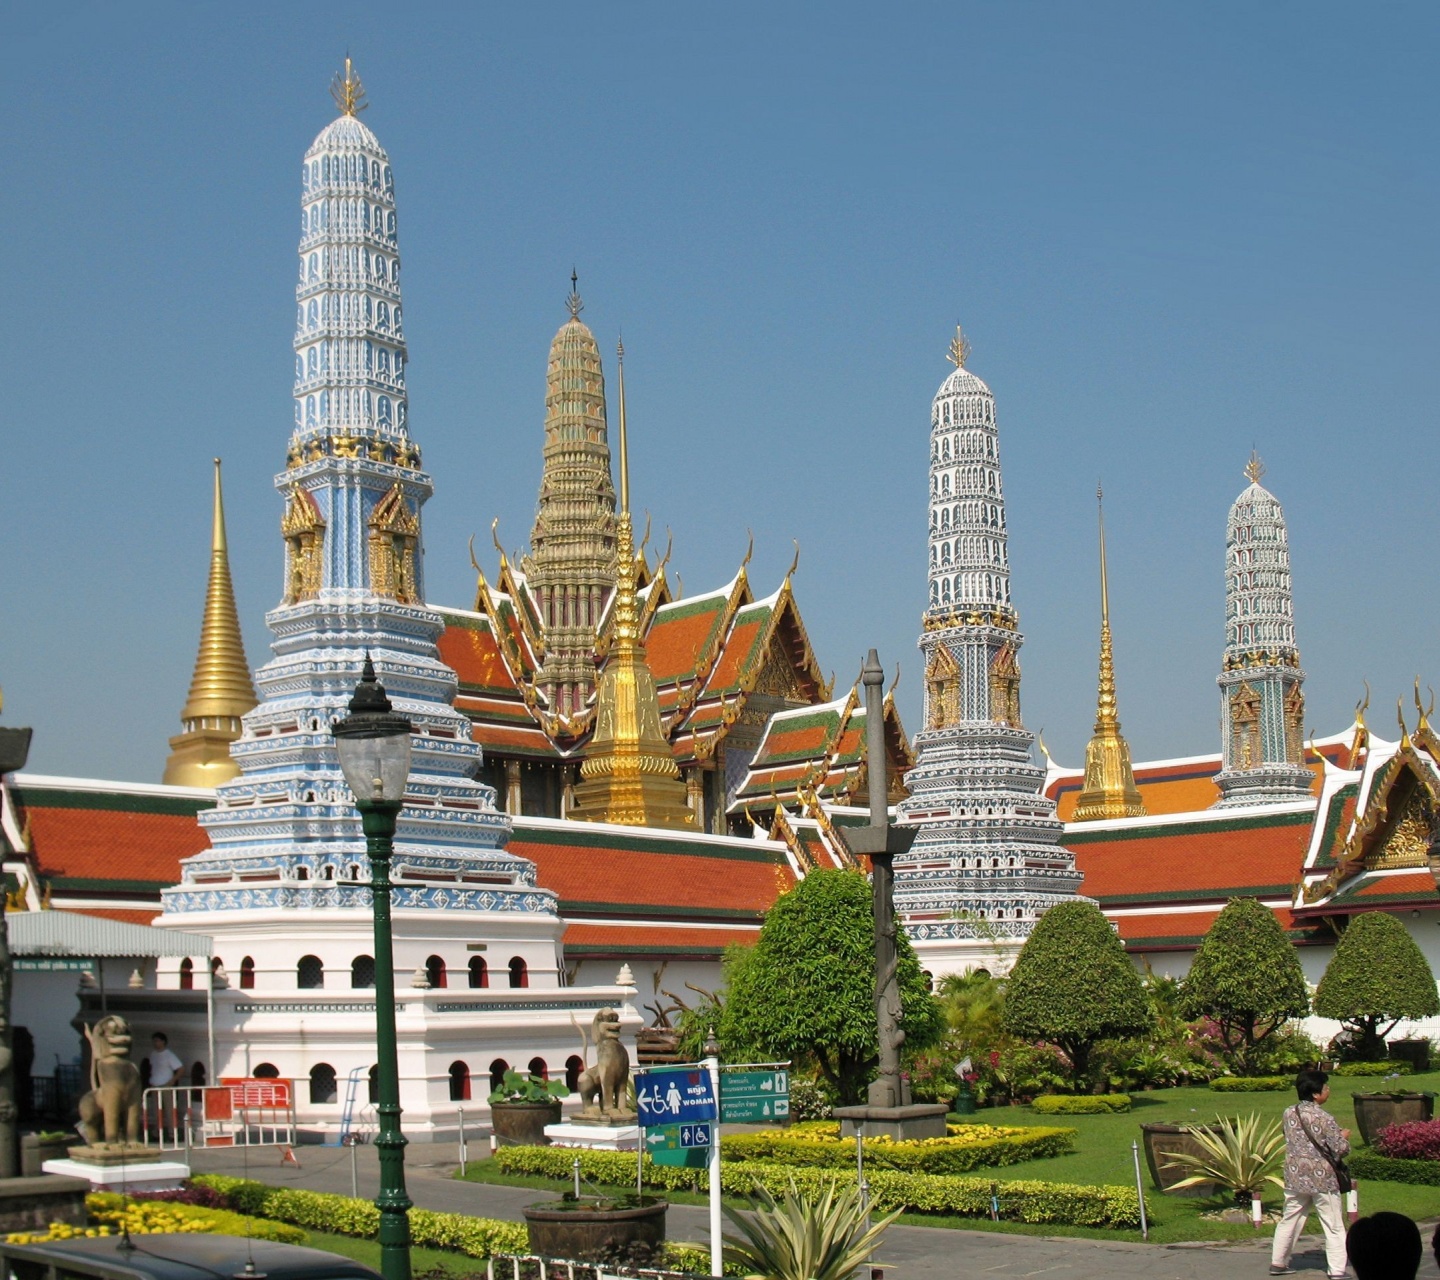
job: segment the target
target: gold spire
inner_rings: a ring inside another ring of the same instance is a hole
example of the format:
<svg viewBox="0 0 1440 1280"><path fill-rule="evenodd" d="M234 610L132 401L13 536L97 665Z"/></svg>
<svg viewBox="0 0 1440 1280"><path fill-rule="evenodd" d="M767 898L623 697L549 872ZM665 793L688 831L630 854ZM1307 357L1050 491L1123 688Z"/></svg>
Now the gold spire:
<svg viewBox="0 0 1440 1280"><path fill-rule="evenodd" d="M343 77L338 73L333 77L330 89L331 96L342 115L355 116L368 106L364 87L358 75L354 72L351 58L347 53Z"/></svg>
<svg viewBox="0 0 1440 1280"><path fill-rule="evenodd" d="M1257 451L1253 449L1244 471L1245 476L1254 484L1258 484L1265 473L1265 467Z"/></svg>
<svg viewBox="0 0 1440 1280"><path fill-rule="evenodd" d="M958 368L963 368L971 351L971 345L965 337L961 326L957 323L954 337L951 342L946 358Z"/></svg>
<svg viewBox="0 0 1440 1280"><path fill-rule="evenodd" d="M229 747L241 734L241 717L258 703L244 651L228 560L221 480L221 461L215 458L211 561L198 654L187 700L181 714L184 732L170 740L171 752L162 778L166 784L211 787L240 773L230 756Z"/></svg>
<svg viewBox="0 0 1440 1280"><path fill-rule="evenodd" d="M626 408L622 343L617 349L619 376L619 444L620 508L617 521L617 573L609 657L601 675L597 696L595 729L582 762L570 818L627 825L694 829L695 817L687 802L687 790L662 727L658 698L639 627L636 556L629 500Z"/></svg>
<svg viewBox="0 0 1440 1280"><path fill-rule="evenodd" d="M1141 816L1145 813L1143 801L1135 783L1129 748L1120 730L1108 609L1108 575L1103 516L1103 490L1097 485L1101 597L1101 637L1097 715L1092 738L1087 746L1084 783L1072 820L1079 821Z"/></svg>

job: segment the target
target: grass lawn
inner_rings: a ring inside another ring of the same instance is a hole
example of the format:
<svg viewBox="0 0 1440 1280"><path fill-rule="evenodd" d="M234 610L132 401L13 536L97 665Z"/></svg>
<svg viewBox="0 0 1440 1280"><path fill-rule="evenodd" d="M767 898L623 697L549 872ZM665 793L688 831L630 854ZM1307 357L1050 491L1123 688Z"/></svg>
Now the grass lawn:
<svg viewBox="0 0 1440 1280"><path fill-rule="evenodd" d="M485 1276L486 1261L458 1253L411 1246L412 1269L416 1276L438 1272L450 1277ZM378 1271L380 1267L380 1246L378 1241L362 1239L310 1230L308 1243L310 1247L321 1249L353 1259Z"/></svg>
<svg viewBox="0 0 1440 1280"><path fill-rule="evenodd" d="M1294 1091L1247 1094L1221 1094L1205 1088L1181 1088L1137 1093L1130 1113L1087 1116L1040 1116L1025 1106L982 1109L974 1119L982 1124L1072 1127L1078 1132L1074 1154L1025 1162L992 1171L999 1179L1033 1179L1084 1184L1134 1184L1134 1167L1131 1143L1139 1139L1141 1122L1193 1123L1254 1111L1277 1118L1294 1100ZM1151 1188L1141 1147L1141 1166L1146 1185L1152 1241L1163 1243L1197 1240L1251 1240L1258 1234L1250 1226L1202 1220L1201 1213L1224 1206L1224 1202L1160 1194ZM1361 1213L1394 1210L1422 1222L1440 1218L1440 1188L1365 1180L1359 1185ZM907 1224L1050 1236L1065 1235L1114 1240L1140 1240L1138 1230L1106 1230L992 1222L982 1219L906 1214L900 1220ZM1328 1109L1344 1127L1355 1129L1352 1094L1395 1087L1373 1079L1332 1076ZM562 1190L562 1182L501 1174L491 1160L470 1165L468 1180ZM1404 1087L1440 1092L1440 1072L1405 1078ZM867 1164L883 1166L882 1148L867 1146ZM676 1192L668 1196L674 1203L704 1203L704 1198ZM1278 1187L1266 1197L1266 1209L1279 1208L1281 1196Z"/></svg>

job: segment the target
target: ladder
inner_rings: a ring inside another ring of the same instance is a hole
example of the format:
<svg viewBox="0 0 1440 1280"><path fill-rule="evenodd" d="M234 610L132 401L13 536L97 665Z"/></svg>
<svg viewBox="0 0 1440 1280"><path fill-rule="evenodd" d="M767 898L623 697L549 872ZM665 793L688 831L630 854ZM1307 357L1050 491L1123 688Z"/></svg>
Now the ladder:
<svg viewBox="0 0 1440 1280"><path fill-rule="evenodd" d="M347 1077L345 1098L342 1111L340 1133L336 1145L343 1146L349 1145L358 1139L358 1135L352 1135L355 1110L361 1078L368 1080L367 1069L362 1066L352 1068Z"/></svg>

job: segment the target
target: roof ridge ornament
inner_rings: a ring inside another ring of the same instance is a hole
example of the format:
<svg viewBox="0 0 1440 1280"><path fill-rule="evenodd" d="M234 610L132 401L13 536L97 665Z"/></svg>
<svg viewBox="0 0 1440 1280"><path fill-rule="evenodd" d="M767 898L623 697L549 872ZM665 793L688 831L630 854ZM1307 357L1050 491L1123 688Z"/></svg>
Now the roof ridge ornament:
<svg viewBox="0 0 1440 1280"><path fill-rule="evenodd" d="M330 93L341 114L347 116L355 116L369 105L366 99L366 92L360 79L354 71L351 57L347 52L343 77L338 71L332 79Z"/></svg>
<svg viewBox="0 0 1440 1280"><path fill-rule="evenodd" d="M1257 450L1253 448L1244 471L1245 476L1254 484L1258 484L1265 473L1266 469Z"/></svg>
<svg viewBox="0 0 1440 1280"><path fill-rule="evenodd" d="M954 336L951 341L946 358L958 368L964 368L972 349L971 345L964 335L961 325L957 322Z"/></svg>
<svg viewBox="0 0 1440 1280"><path fill-rule="evenodd" d="M572 265L572 273L571 277L572 289L566 300L571 320L578 320L584 305L578 291L578 272ZM623 360L623 345L620 352Z"/></svg>

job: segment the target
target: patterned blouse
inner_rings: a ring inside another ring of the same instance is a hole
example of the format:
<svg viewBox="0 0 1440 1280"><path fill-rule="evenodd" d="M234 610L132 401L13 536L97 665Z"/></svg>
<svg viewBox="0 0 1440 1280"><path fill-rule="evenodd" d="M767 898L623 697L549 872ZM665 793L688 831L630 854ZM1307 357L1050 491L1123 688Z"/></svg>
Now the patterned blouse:
<svg viewBox="0 0 1440 1280"><path fill-rule="evenodd" d="M1349 1152L1349 1143L1341 1134L1339 1123L1314 1101L1305 1101L1286 1109L1283 1115L1283 1129L1286 1145L1283 1179L1286 1191L1298 1195L1338 1193L1338 1183L1333 1168L1310 1140L1300 1122L1299 1113L1303 1110L1305 1120L1314 1136L1336 1158L1342 1158Z"/></svg>

